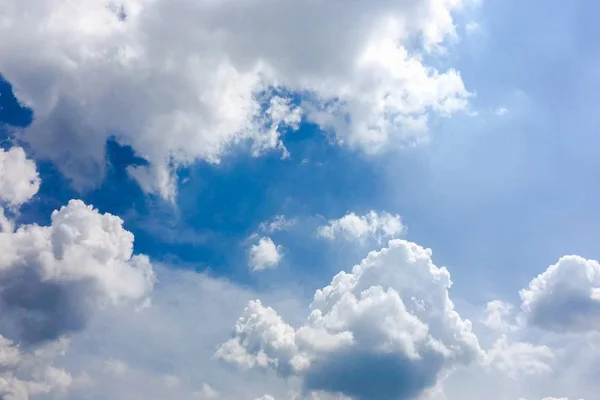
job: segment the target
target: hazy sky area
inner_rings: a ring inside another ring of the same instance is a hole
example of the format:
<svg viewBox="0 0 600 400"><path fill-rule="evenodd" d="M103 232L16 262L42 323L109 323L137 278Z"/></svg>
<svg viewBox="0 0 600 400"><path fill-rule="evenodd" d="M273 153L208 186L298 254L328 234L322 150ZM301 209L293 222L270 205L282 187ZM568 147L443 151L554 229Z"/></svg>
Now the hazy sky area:
<svg viewBox="0 0 600 400"><path fill-rule="evenodd" d="M0 0L0 400L335 400L596 400L600 391L600 184L600 52L597 2L553 0Z"/></svg>

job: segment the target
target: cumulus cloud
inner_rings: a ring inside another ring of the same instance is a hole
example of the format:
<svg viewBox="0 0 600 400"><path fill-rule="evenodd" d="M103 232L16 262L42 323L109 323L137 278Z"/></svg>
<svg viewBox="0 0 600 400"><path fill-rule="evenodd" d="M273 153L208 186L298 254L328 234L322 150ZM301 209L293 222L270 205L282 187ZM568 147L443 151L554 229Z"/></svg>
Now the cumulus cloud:
<svg viewBox="0 0 600 400"><path fill-rule="evenodd" d="M600 264L595 260L589 260L579 256L564 256L555 264L550 267L531 281L528 288L521 290L520 294L522 301L521 307L527 321L530 325L551 331L563 333L583 333L596 331L600 330Z"/></svg>
<svg viewBox="0 0 600 400"><path fill-rule="evenodd" d="M383 399L412 398L436 384L439 377L456 366L467 364L479 359L481 350L468 320L463 320L455 310L448 291L452 284L448 270L433 265L430 250L404 240L391 240L387 248L372 252L349 272L339 272L329 285L317 291L310 306L311 312L306 322L296 329L282 320L274 309L265 306L259 301L251 301L235 325L232 338L217 349L216 358L244 367L258 367L274 369L282 376L299 376L306 390L340 393L359 400L376 398Z"/></svg>
<svg viewBox="0 0 600 400"><path fill-rule="evenodd" d="M374 211L371 211L365 215L359 216L352 212L338 219L330 220L327 225L319 227L317 231L318 236L324 238L332 240L338 238L342 238L346 240L355 240L362 241L369 237L374 238L379 241L396 237L405 232L405 227L400 216L384 212L380 214Z"/></svg>
<svg viewBox="0 0 600 400"><path fill-rule="evenodd" d="M456 69L440 70L426 64L422 52L441 54L443 43L456 37L453 15L471 0L334 1L330 2L212 1L124 0L117 3L95 0L79 3L68 0L36 0L34 4L0 0L0 72L12 84L19 99L35 110L35 121L21 136L40 157L51 159L77 187L88 187L104 175L105 141L112 136L149 162L148 168L131 170L144 189L171 199L175 194L173 172L180 166L200 160L217 163L232 145L249 142L254 155L276 147L286 154L279 136L289 129L295 129L302 118L333 131L338 141L372 153L391 146L404 146L427 140L427 126L432 116L447 116L465 109L470 95Z"/></svg>
<svg viewBox="0 0 600 400"><path fill-rule="evenodd" d="M27 159L25 152L21 147L13 147L8 150L0 149L0 205L4 204L10 207L17 207L31 199L39 191L40 180L35 163L34 161Z"/></svg>
<svg viewBox="0 0 600 400"><path fill-rule="evenodd" d="M128 300L138 300L148 295L153 285L154 277L149 259L143 255L133 255L133 235L123 228L121 218L108 214L102 214L78 200L71 200L67 205L52 213L50 226L24 225L13 231L0 231L0 303L2 331L27 343L35 343L59 338L63 334L82 329L93 311L106 305Z"/></svg>
<svg viewBox="0 0 600 400"><path fill-rule="evenodd" d="M67 205L53 212L50 226L18 225L6 217L0 206L0 395L1 399L26 400L31 396L43 395L52 392L65 392L74 379L64 370L53 365L54 358L65 354L69 342L65 338L68 334L82 330L95 312L108 305L143 299L150 293L154 283L154 274L147 256L133 254L133 235L124 229L122 219L108 214L102 214L78 200L71 200ZM0 150L0 200L10 206L17 207L32 197L38 190L40 183L35 163L27 159L22 148L13 148L7 151Z"/></svg>
<svg viewBox="0 0 600 400"><path fill-rule="evenodd" d="M268 237L262 237L257 244L251 246L249 254L249 265L252 271L254 272L277 267L283 257L283 250L282 246L275 245L272 239Z"/></svg>
<svg viewBox="0 0 600 400"><path fill-rule="evenodd" d="M106 304L129 300L141 299L149 293L153 284L153 273L148 257L141 255L133 255L133 235L124 229L120 218L107 214L102 214L78 200L71 200L67 205L52 213L50 226L28 225L17 226L2 213L0 228L0 333L21 342L32 344L57 339L66 333L81 329L92 312ZM0 182L2 199L11 205L19 205L31 198L38 190L40 182L34 162L27 159L22 148L13 148L7 151L0 151Z"/></svg>

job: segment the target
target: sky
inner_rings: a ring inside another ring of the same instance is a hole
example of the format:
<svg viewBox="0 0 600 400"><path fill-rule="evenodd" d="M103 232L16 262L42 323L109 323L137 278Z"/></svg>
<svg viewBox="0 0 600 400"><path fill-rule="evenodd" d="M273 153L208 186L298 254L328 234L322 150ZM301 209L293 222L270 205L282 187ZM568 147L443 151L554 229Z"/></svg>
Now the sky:
<svg viewBox="0 0 600 400"><path fill-rule="evenodd" d="M595 2L488 0L89 0L39 0L24 2L0 0L0 223L0 400L109 399L344 400L594 400L600 391L600 239L598 129L600 67Z"/></svg>

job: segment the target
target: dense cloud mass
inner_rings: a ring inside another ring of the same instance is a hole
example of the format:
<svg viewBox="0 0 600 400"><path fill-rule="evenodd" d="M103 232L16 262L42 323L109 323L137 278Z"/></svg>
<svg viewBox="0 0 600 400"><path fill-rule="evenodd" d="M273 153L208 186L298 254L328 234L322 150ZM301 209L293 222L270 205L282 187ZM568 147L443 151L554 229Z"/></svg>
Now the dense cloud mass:
<svg viewBox="0 0 600 400"><path fill-rule="evenodd" d="M482 350L469 320L461 318L449 297L450 273L432 264L431 251L408 241L393 239L384 249L372 252L349 272L339 272L328 285L314 294L308 319L296 328L284 320L277 311L258 300L250 301L235 325L232 338L218 347L216 358L241 367L272 370L292 383L285 398L294 399L442 399L444 383L459 366L480 369L484 375L519 382L553 376L564 361L571 342L550 345L522 340L520 336L530 325L560 333L585 333L597 330L596 299L598 262L575 256L563 257L521 291L521 312L503 301L488 302L483 324L500 335L487 351ZM79 200L72 200L65 206L53 212L49 226L20 225L9 217L37 192L40 183L35 165L19 147L2 152L4 167L0 171L5 206L11 207L8 217L0 213L0 398L10 400L42 399L85 392L94 385L95 397L114 392L125 398L132 385L152 379L158 397L171 392L190 399L239 398L239 393L222 384L217 389L208 383L184 382L185 374L159 374L120 353L105 360L75 340L77 332L85 332L86 337L119 342L134 332L135 347L145 348L139 332L154 332L148 343L162 343L168 325L172 327L169 350L160 349L161 360L173 356L186 366L187 347L174 351L180 302L195 310L187 296L198 296L181 292L185 285L166 290L158 308L120 332L122 320L108 319L110 330L90 331L92 318L109 309L126 319L129 308L120 310L112 305L126 303L142 305L154 287L154 272L147 256L133 254L133 235L124 229L122 219L109 214L103 214ZM378 240L403 232L400 216L372 213L362 217L350 215L327 225L335 233L359 240L368 237ZM234 304L251 295L232 285L203 277L205 312L220 303L213 321L203 320L202 326L223 322L235 312ZM255 270L277 266L281 259L281 248L265 237L250 249L250 262ZM59 363L73 342L81 354L71 355L72 359L81 359L97 376L77 375ZM289 228L294 221L279 217L260 226L259 231L266 234ZM254 385L252 398L270 392L261 399L282 398L284 390ZM109 389L102 385L102 379L123 380ZM214 320L215 316L229 310L223 321Z"/></svg>
<svg viewBox="0 0 600 400"><path fill-rule="evenodd" d="M46 227L35 225L20 226L16 230L0 232L0 303L2 330L28 343L35 343L46 340L53 340L68 332L80 330L84 327L89 316L96 308L126 300L139 300L149 293L153 284L152 268L147 257L133 254L133 235L122 227L122 220L109 214L102 214L78 200L71 200L68 205L53 213L51 225Z"/></svg>
<svg viewBox="0 0 600 400"><path fill-rule="evenodd" d="M466 108L469 95L457 70L440 71L423 63L420 53L408 50L407 43L425 52L440 52L443 42L457 37L452 15L470 0L408 0L296 1L126 0L118 2L95 0L85 2L40 0L30 3L1 0L0 5L0 71L12 83L19 99L34 109L35 121L22 135L38 156L52 159L77 187L88 187L104 174L104 143L111 135L150 162L150 167L135 168L132 173L144 189L172 199L175 189L173 168L199 160L218 162L230 145L251 140L253 153L283 147L278 137L283 130L296 127L302 116L335 133L338 141L375 153L387 144L400 146L425 140L430 115L446 116ZM291 103L292 97L301 98L301 109ZM278 95L281 91L299 96Z"/></svg>
<svg viewBox="0 0 600 400"><path fill-rule="evenodd" d="M349 273L341 272L333 278L331 284L315 293L308 322L296 329L284 322L273 309L263 306L260 301L252 301L235 325L233 338L221 346L217 352L217 357L240 366L271 368L283 376L294 375L301 376L307 389L342 393L358 400L412 398L435 384L442 373L460 364L470 364L480 357L481 351L476 337L471 330L471 322L460 318L448 294L451 283L449 272L432 264L430 251L412 243L400 240L391 240L387 248L371 253Z"/></svg>
<svg viewBox="0 0 600 400"><path fill-rule="evenodd" d="M565 256L530 282L529 287L520 292L522 300L522 309L529 324L548 330L563 333L569 332L576 333L584 333L600 330L600 264L595 260L588 260L578 256Z"/></svg>
<svg viewBox="0 0 600 400"><path fill-rule="evenodd" d="M593 84L597 71L582 24L572 38L551 12L583 17L582 5L482 3L471 0L0 0L0 95L10 91L34 113L31 125L22 128L30 115L11 98L0 107L0 400L113 399L176 400L594 400L600 392L600 262L575 255L565 255L522 288L517 300L491 280L502 275L520 280L548 250L596 255L580 238L597 234L597 222L583 206L597 205L595 192L573 195L590 176L575 170L574 158L586 159L586 172L596 166L578 144L596 145L582 120L595 105L576 81L550 94L538 88L563 67L554 54L570 55L567 75L579 74ZM169 208L169 244L159 228L137 237L155 259L134 252L134 236L115 213L137 219L131 230L163 223L163 208ZM52 212L50 221L40 222L40 211L72 192L62 184L63 178L99 209L75 198ZM439 256L461 280L455 289L448 270L433 263L432 251L400 237L409 234L439 249ZM436 145L402 159L373 155L427 143L435 135ZM536 65L510 47L522 47L537 57L545 45L553 55ZM541 6L547 11L551 35L531 23ZM353 269L339 271L344 261L377 244ZM53 162L41 175L52 176L43 186L34 159ZM200 176L184 194L190 198L177 198L179 185ZM207 168L228 160L242 170ZM270 151L275 156L254 165L246 156L259 157ZM130 178L144 191L171 202L142 197ZM566 92L586 101L561 103ZM128 148L105 153L112 140ZM469 115L440 125L440 119L458 114ZM574 177L566 191L555 180ZM98 188L105 175L116 180ZM563 135L565 125L579 136ZM407 233L404 216L416 230ZM179 240L182 232L199 240ZM506 154L516 159L507 169ZM559 133L548 138L547 126ZM525 65L540 73L535 79ZM545 225L547 216L560 217Z"/></svg>

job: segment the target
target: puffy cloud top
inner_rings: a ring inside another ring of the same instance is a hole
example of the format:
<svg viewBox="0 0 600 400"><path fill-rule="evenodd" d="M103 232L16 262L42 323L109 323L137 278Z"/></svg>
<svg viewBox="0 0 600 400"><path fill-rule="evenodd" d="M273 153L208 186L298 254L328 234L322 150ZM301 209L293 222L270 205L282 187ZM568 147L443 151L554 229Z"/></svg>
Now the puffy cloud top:
<svg viewBox="0 0 600 400"><path fill-rule="evenodd" d="M39 191L40 180L35 163L31 160L27 159L25 152L21 147L14 147L6 151L0 147L0 205L4 204L10 207L17 207L31 199Z"/></svg>
<svg viewBox="0 0 600 400"><path fill-rule="evenodd" d="M139 299L147 295L152 288L154 277L151 265L147 257L142 255L133 255L133 235L123 228L121 218L108 214L102 214L78 200L71 200L68 205L53 213L51 226L26 225L14 230L0 232L0 304L2 329L23 341L31 343L57 338L65 333L81 329L94 310L107 304Z"/></svg>
<svg viewBox="0 0 600 400"><path fill-rule="evenodd" d="M461 319L449 297L448 290L451 285L450 275L446 269L436 267L431 260L431 251L404 240L391 240L387 248L371 253L349 273L340 271L329 285L315 293L307 323L296 329L284 322L273 309L263 306L260 301L250 302L243 315L236 323L232 339L222 345L216 353L217 357L241 366L273 368L283 375L297 375L302 377L305 387L310 390L342 393L356 399L393 399L413 397L435 384L440 373L460 364L467 364L479 358L481 351L469 321Z"/></svg>
<svg viewBox="0 0 600 400"><path fill-rule="evenodd" d="M286 129L295 129L302 116L335 133L338 140L373 153L390 144L405 145L425 140L430 115L448 115L466 108L469 95L457 70L439 71L423 63L423 57L402 45L417 37L424 52L436 52L446 39L456 37L452 14L470 0L406 0L300 1L124 0L119 2L55 0L37 0L33 3L0 0L0 72L12 83L19 98L34 109L36 120L23 136L39 156L52 159L77 186L83 187L104 174L104 143L113 134L121 144L131 145L138 155L150 161L150 171L131 173L147 189L168 198L174 197L173 169L200 159L217 163L231 145L250 140L254 155L271 148L283 148L278 136ZM302 110L293 104L289 96L279 96L279 92L302 93Z"/></svg>
<svg viewBox="0 0 600 400"><path fill-rule="evenodd" d="M583 333L600 330L600 264L594 260L588 260L579 256L564 256L555 264L550 267L531 281L528 288L521 290L522 308L528 322L532 325L551 331L560 332Z"/></svg>

